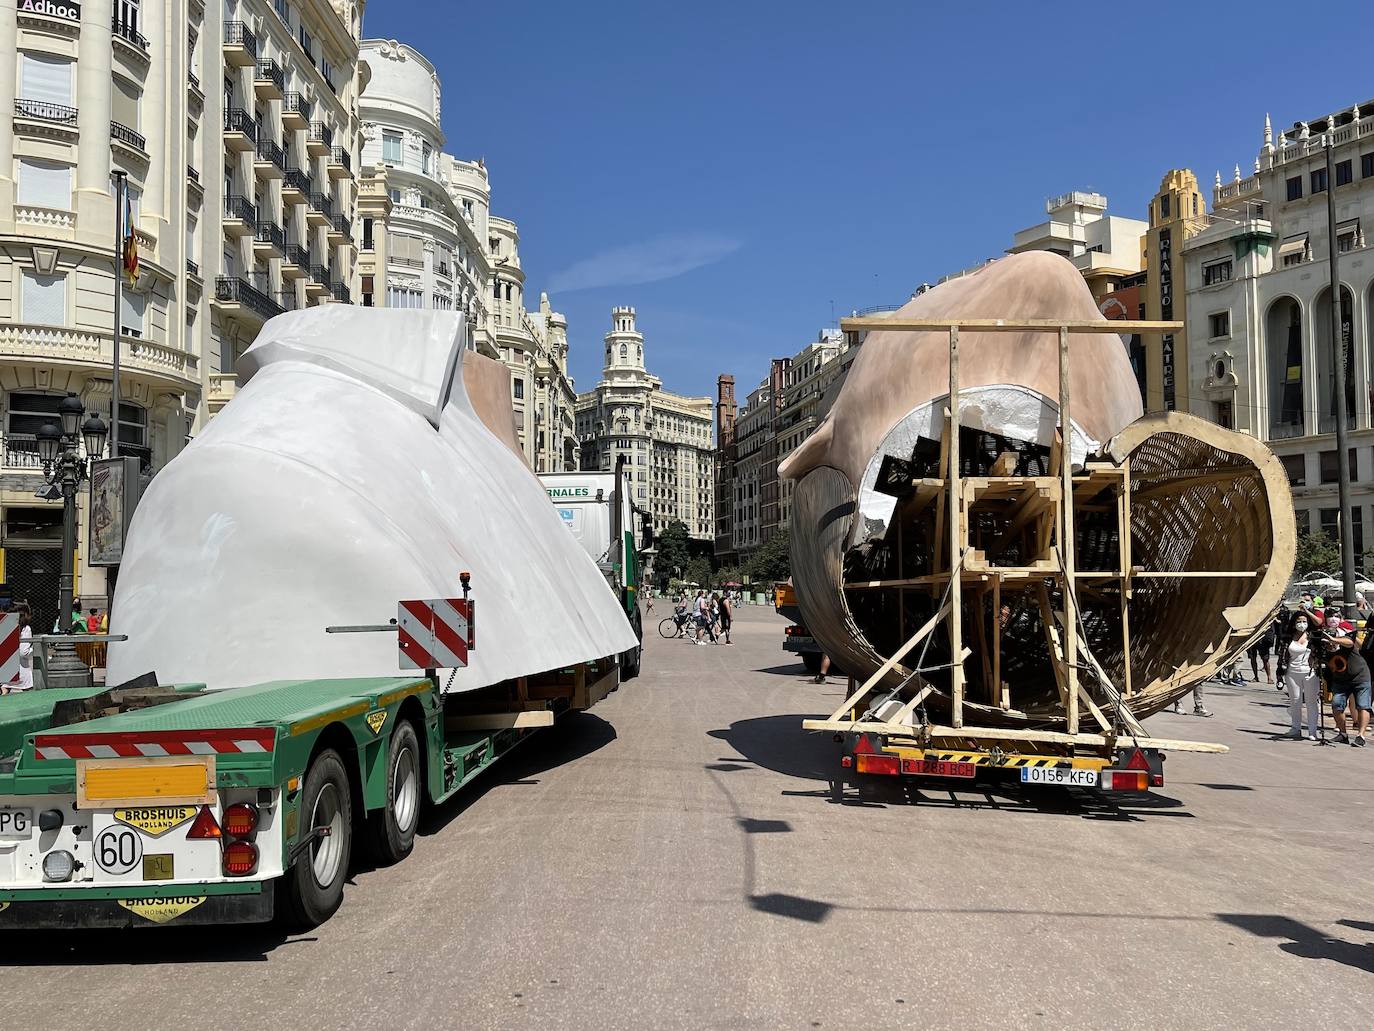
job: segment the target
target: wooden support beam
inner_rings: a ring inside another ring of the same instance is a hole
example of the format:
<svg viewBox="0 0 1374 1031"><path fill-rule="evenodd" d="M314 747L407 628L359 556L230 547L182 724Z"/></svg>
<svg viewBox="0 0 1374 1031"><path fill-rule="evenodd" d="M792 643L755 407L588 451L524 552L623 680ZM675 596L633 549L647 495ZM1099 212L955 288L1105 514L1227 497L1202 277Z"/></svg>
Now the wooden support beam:
<svg viewBox="0 0 1374 1031"><path fill-rule="evenodd" d="M1059 554L1066 580L1064 594L1066 626L1069 630L1065 648L1068 702L1067 709L1067 731L1075 735L1079 728L1077 658L1077 634L1071 630L1077 626L1077 608L1072 585L1075 568L1075 530L1073 504L1072 461L1072 434L1068 332L1067 325L1059 328L1059 415L1063 452L1061 466L1063 481L1059 520Z"/></svg>
<svg viewBox="0 0 1374 1031"><path fill-rule="evenodd" d="M1113 333L1176 332L1184 329L1184 322L1175 321L1113 320L1106 322L1100 318L1092 320L1067 320L1047 318L1005 319L964 318L953 319L865 316L855 316L841 319L841 328L846 331L884 330L923 331L962 329L981 332L1060 332L1061 336L1067 333Z"/></svg>
<svg viewBox="0 0 1374 1031"><path fill-rule="evenodd" d="M996 686L993 680L988 635L985 622L985 603L987 599L988 590L984 587L974 591L974 607L976 614L974 623L975 641L979 654L982 671L982 682L990 704L996 705Z"/></svg>
<svg viewBox="0 0 1374 1031"><path fill-rule="evenodd" d="M951 416L947 437L948 449L947 496L949 505L948 522L948 561L951 577L949 590L951 615L949 622L950 650L953 664L951 670L951 719L955 727L963 726L964 682L962 628L962 578L957 573L961 563L960 514L963 490L960 485L959 408L959 326L949 326L949 405Z"/></svg>
<svg viewBox="0 0 1374 1031"><path fill-rule="evenodd" d="M1001 649L1002 627L1000 611L1001 607L1001 590L1002 580L999 575L993 578L993 608L994 612L993 633L993 677L998 703L1003 710L1008 709L1010 704L1008 691L1001 678Z"/></svg>
<svg viewBox="0 0 1374 1031"><path fill-rule="evenodd" d="M991 466L989 475L993 477L1009 477L1014 474L1019 457L1015 451L1001 453Z"/></svg>
<svg viewBox="0 0 1374 1031"><path fill-rule="evenodd" d="M554 713L548 709L514 712L502 712L445 716L445 730L452 731L468 731L514 729L527 729L552 726L554 722Z"/></svg>
<svg viewBox="0 0 1374 1031"><path fill-rule="evenodd" d="M918 644L926 638L951 611L950 607L947 603L890 657L855 691L833 713L831 719L839 719L842 714L853 708Z"/></svg>
<svg viewBox="0 0 1374 1031"><path fill-rule="evenodd" d="M1131 490L1130 459L1126 458L1122 463L1123 485L1118 497L1119 569L1123 577L1119 599L1122 634L1123 674L1123 697L1131 698L1133 681L1129 612L1129 602L1131 593L1129 577L1132 565Z"/></svg>
<svg viewBox="0 0 1374 1031"><path fill-rule="evenodd" d="M1067 707L1067 684L1065 676L1064 661L1053 611L1047 590L1042 582L1036 584L1035 593L1052 668L1061 704Z"/></svg>
<svg viewBox="0 0 1374 1031"><path fill-rule="evenodd" d="M1113 748L1122 742L1135 746L1165 750L1220 754L1229 752L1229 747L1218 743L1145 737L1131 738L1088 733L1070 734L1055 731L969 727L957 728L935 725L919 728L891 722L869 721L858 722L815 719L806 719L801 722L804 730L832 732L869 732L894 736L911 737L918 734L927 735L933 740L963 739L973 741L1015 742L1022 741L1051 744L1069 744L1102 749Z"/></svg>

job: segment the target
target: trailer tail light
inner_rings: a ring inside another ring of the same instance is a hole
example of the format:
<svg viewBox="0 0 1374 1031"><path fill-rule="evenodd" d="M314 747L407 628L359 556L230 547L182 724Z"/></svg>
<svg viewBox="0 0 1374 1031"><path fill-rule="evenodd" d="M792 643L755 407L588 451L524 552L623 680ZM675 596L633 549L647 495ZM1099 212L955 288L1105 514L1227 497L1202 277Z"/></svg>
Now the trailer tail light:
<svg viewBox="0 0 1374 1031"><path fill-rule="evenodd" d="M894 755L863 753L857 755L857 772L862 773L889 775L898 775L900 771L900 759Z"/></svg>
<svg viewBox="0 0 1374 1031"><path fill-rule="evenodd" d="M241 876L249 874L255 869L258 861L258 850L254 844L244 841L235 841L230 843L224 848L223 857L223 869L225 874L231 876Z"/></svg>
<svg viewBox="0 0 1374 1031"><path fill-rule="evenodd" d="M1102 784L1107 790L1142 792L1147 791L1150 785L1151 774L1145 771L1133 770L1105 770L1102 775L1105 782L1109 777L1111 782Z"/></svg>
<svg viewBox="0 0 1374 1031"><path fill-rule="evenodd" d="M842 768L852 768L854 764L853 756L849 755L843 755L841 758L841 764Z"/></svg>
<svg viewBox="0 0 1374 1031"><path fill-rule="evenodd" d="M258 814L255 808L244 803L237 803L225 809L222 819L222 828L224 833L235 838L244 838L253 833L257 826L258 820Z"/></svg>
<svg viewBox="0 0 1374 1031"><path fill-rule="evenodd" d="M203 805L187 833L187 839L222 839L222 831L214 816L212 811L208 805Z"/></svg>

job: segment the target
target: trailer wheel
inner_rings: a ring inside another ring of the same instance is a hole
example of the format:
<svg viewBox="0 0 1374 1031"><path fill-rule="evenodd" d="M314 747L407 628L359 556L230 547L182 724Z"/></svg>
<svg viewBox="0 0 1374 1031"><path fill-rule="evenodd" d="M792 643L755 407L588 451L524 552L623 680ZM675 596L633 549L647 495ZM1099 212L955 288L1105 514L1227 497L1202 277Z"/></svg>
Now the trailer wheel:
<svg viewBox="0 0 1374 1031"><path fill-rule="evenodd" d="M328 834L314 839L284 876L285 917L290 925L302 930L313 928L328 919L339 907L351 857L352 821L350 790L346 767L338 752L328 749L316 756L305 776L300 811L300 824L304 835L312 834L317 828L328 828Z"/></svg>
<svg viewBox="0 0 1374 1031"><path fill-rule="evenodd" d="M640 673L643 647L642 642L642 625L640 617L636 615L633 626L639 642L634 648L624 654L622 660L622 680L628 680L637 677Z"/></svg>
<svg viewBox="0 0 1374 1031"><path fill-rule="evenodd" d="M419 819L422 793L422 756L416 731L410 720L402 720L396 726L389 742L387 756L386 803L382 810L371 815L368 822L370 852L379 864L389 865L404 859L412 850Z"/></svg>

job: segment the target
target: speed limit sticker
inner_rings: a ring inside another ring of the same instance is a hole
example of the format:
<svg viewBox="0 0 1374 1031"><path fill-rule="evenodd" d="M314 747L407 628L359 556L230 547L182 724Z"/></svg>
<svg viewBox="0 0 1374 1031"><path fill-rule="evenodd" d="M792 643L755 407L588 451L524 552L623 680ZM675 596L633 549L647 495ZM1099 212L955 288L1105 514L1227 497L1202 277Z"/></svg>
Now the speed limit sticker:
<svg viewBox="0 0 1374 1031"><path fill-rule="evenodd" d="M127 826L116 825L107 828L99 833L94 840L94 857L99 868L109 874L118 875L126 874L133 870L141 860L143 855L143 845L140 835L133 829Z"/></svg>

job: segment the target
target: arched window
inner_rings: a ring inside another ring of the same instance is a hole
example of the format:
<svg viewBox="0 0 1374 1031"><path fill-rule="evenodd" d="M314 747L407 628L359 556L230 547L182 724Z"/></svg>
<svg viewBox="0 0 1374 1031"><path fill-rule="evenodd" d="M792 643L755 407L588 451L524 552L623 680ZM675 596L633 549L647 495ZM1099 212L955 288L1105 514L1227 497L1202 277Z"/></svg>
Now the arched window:
<svg viewBox="0 0 1374 1031"><path fill-rule="evenodd" d="M1336 428L1336 386L1331 343L1331 292L1328 286L1319 294L1313 309L1313 344L1317 359L1319 422L1318 433L1333 433ZM1347 428L1354 428L1356 419L1355 402L1355 385L1356 371L1354 346L1353 299L1349 290L1342 285L1341 292L1340 340L1346 357L1345 396Z"/></svg>
<svg viewBox="0 0 1374 1031"><path fill-rule="evenodd" d="M624 359L627 358L628 350L626 343L621 343L620 348L620 358Z"/></svg>
<svg viewBox="0 0 1374 1031"><path fill-rule="evenodd" d="M1305 387L1303 373L1302 314L1300 305L1293 297L1281 297L1272 304L1266 316L1267 367L1269 383L1269 439L1281 439L1304 435Z"/></svg>

